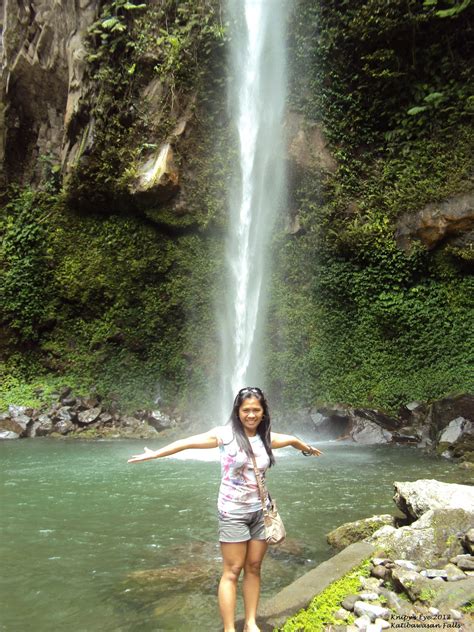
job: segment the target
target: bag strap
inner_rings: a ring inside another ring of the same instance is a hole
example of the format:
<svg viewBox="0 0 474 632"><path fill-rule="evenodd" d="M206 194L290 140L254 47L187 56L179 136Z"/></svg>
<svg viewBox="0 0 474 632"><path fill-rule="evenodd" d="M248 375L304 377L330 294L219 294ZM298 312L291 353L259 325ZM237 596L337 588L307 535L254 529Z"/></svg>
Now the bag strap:
<svg viewBox="0 0 474 632"><path fill-rule="evenodd" d="M266 496L265 492L265 488L262 481L260 472L257 466L254 454L252 449L251 453L251 457L256 478L260 498L262 505L262 507L264 514L268 514L267 506L265 500Z"/></svg>

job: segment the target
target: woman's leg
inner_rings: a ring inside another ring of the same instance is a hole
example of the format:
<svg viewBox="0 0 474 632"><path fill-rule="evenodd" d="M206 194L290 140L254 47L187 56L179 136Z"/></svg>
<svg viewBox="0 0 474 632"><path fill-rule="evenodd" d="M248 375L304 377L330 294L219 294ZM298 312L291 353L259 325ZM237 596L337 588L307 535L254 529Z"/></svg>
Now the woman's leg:
<svg viewBox="0 0 474 632"><path fill-rule="evenodd" d="M260 592L260 571L262 562L268 546L266 540L249 540L247 548L247 552L244 564L243 592L245 611L245 632L258 632L259 629L256 624L256 614Z"/></svg>
<svg viewBox="0 0 474 632"><path fill-rule="evenodd" d="M231 543L220 542L223 559L223 573L219 584L218 595L219 606L224 626L224 632L235 632L235 611L237 587L238 578L246 560L248 541Z"/></svg>

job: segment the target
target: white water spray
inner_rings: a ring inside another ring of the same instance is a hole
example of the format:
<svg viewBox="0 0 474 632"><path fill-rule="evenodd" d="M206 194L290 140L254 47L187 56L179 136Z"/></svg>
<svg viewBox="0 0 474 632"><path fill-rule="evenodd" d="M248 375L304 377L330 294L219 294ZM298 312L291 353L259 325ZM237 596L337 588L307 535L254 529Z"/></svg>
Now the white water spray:
<svg viewBox="0 0 474 632"><path fill-rule="evenodd" d="M222 373L222 414L228 414L233 395L244 386L262 384L263 370L261 338L266 289L268 282L268 244L275 218L284 203L285 179L283 144L283 119L286 91L285 28L288 0L228 0L230 23L230 64L229 105L231 120L235 123L239 153L235 181L229 200L230 221L227 249L227 262L230 281L226 290L226 311L222 329L223 348Z"/></svg>

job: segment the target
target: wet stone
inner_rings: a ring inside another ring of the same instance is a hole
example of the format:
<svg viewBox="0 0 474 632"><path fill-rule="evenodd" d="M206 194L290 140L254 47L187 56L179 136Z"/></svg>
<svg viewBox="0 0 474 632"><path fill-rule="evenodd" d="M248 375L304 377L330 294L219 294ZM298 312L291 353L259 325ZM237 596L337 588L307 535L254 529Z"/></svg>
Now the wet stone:
<svg viewBox="0 0 474 632"><path fill-rule="evenodd" d="M445 568L447 575L447 581L449 582L458 581L462 580L466 578L466 574L460 569L455 565L449 562Z"/></svg>

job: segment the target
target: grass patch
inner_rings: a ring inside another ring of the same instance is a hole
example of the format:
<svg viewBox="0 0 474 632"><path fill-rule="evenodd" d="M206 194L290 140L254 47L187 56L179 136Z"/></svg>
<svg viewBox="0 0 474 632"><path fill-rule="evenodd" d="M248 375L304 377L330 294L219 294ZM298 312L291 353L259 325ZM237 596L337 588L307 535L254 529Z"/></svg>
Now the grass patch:
<svg viewBox="0 0 474 632"><path fill-rule="evenodd" d="M347 595L355 593L361 588L360 576L368 577L370 573L370 560L366 560L361 564L354 568L340 579L332 583L323 591L313 599L308 608L300 611L295 616L288 619L280 630L282 632L304 632L310 630L313 632L319 632L324 630L325 626L332 624L341 624L345 622L335 618L334 613L339 609L341 602Z"/></svg>

